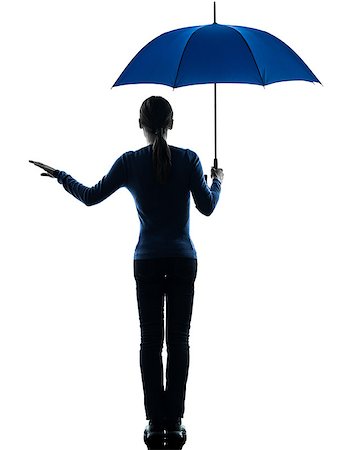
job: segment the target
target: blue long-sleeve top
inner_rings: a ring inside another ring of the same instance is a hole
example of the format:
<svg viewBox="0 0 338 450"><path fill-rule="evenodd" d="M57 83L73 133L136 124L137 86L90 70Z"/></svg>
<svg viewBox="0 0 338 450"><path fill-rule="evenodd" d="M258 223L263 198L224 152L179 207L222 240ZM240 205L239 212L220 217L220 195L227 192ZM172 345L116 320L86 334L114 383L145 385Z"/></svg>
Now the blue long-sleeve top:
<svg viewBox="0 0 338 450"><path fill-rule="evenodd" d="M167 183L163 184L156 182L152 159L152 146L148 146L136 151L129 151L120 156L113 165L108 173L93 187L85 187L64 171L57 171L57 179L69 193L88 206L100 203L121 187L126 187L134 198L140 222L140 231L139 240L135 250L134 259L147 259L169 257L180 257L197 258L196 251L189 235L190 191L197 208L201 213L208 216L212 213L218 201L221 189L221 182L215 177L210 188L205 181L201 164L198 155L193 151L170 146L172 161L172 165Z"/></svg>

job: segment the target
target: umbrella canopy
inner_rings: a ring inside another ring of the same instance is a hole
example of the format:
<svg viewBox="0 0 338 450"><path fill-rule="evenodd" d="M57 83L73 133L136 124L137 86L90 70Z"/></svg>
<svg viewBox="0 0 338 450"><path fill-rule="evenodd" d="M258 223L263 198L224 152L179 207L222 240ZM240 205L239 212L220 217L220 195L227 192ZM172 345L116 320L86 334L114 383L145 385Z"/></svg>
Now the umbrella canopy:
<svg viewBox="0 0 338 450"><path fill-rule="evenodd" d="M159 36L146 45L132 60L114 84L114 86L139 83L149 83L164 84L175 88L189 85L211 83L244 83L264 85L282 81L297 80L303 80L313 82L320 82L298 55L282 41L274 36L264 31L241 26L222 25L214 23L209 25L188 27L170 31Z"/></svg>
<svg viewBox="0 0 338 450"><path fill-rule="evenodd" d="M216 83L243 83L263 85L284 81L301 80L312 82L320 82L309 68L293 50L278 38L266 32L257 29L240 26L221 25L216 22L216 6L214 2L214 24L188 27L167 32L159 36L147 44L131 61L116 81L113 86L144 83L164 84L174 88L188 85L214 83L215 144L214 167L217 167L217 126Z"/></svg>

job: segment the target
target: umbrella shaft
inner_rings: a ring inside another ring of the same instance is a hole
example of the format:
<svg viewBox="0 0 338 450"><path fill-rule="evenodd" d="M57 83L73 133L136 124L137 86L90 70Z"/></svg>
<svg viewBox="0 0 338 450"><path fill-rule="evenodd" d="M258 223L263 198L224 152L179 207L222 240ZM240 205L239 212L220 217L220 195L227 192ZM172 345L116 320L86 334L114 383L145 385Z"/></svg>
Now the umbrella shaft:
<svg viewBox="0 0 338 450"><path fill-rule="evenodd" d="M215 82L214 87L214 128L215 126L214 132L215 146L214 153L215 151L214 158L214 168L218 169L217 152L217 86ZM214 1L214 23L216 23L216 1Z"/></svg>
<svg viewBox="0 0 338 450"><path fill-rule="evenodd" d="M215 82L214 87L214 137L215 141L214 156L214 167L217 168L217 86Z"/></svg>

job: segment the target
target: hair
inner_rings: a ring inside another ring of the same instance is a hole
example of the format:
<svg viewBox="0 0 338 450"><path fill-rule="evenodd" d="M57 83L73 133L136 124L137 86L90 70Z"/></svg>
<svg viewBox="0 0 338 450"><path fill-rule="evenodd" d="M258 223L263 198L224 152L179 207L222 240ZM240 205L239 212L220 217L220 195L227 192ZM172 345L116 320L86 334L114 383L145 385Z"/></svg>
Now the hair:
<svg viewBox="0 0 338 450"><path fill-rule="evenodd" d="M145 100L141 106L140 111L140 127L145 129L146 132L154 136L153 145L153 165L156 178L159 183L164 184L167 182L169 176L171 165L171 151L164 137L166 130L171 129L173 124L173 112L170 103L162 97L158 96L152 96Z"/></svg>

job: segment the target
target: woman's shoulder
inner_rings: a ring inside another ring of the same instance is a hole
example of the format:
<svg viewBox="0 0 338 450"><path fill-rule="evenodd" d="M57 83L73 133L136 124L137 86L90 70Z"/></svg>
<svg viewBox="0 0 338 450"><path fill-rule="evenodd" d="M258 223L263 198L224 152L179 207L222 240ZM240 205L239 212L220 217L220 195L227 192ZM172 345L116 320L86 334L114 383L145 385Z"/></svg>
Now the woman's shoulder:
<svg viewBox="0 0 338 450"><path fill-rule="evenodd" d="M151 151L149 146L145 146L147 147L139 148L141 149L127 151L119 157L125 160L129 160L138 159L144 156L144 155L148 155L151 154Z"/></svg>
<svg viewBox="0 0 338 450"><path fill-rule="evenodd" d="M195 151L185 148L178 147L170 145L169 144L170 149L179 156L180 156L183 158L189 158L187 159L192 160L199 157L198 156Z"/></svg>

